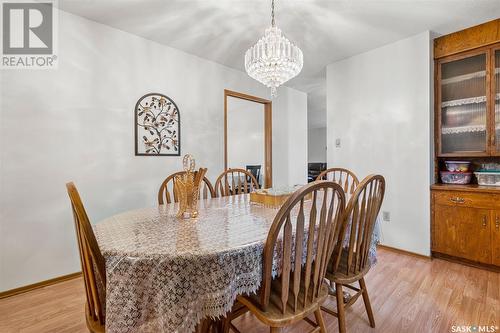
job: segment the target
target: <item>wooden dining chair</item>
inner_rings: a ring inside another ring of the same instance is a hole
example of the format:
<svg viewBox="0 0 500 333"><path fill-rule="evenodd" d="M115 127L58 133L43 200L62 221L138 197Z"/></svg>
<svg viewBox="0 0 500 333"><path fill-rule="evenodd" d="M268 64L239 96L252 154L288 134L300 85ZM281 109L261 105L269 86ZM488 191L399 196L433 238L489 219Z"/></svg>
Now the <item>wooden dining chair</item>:
<svg viewBox="0 0 500 333"><path fill-rule="evenodd" d="M337 183L341 185L345 192L347 196L351 195L355 190L359 183L357 176L351 171L347 169L341 168L330 168L325 170L319 174L316 180L329 180Z"/></svg>
<svg viewBox="0 0 500 333"><path fill-rule="evenodd" d="M163 181L158 192L158 204L161 205L165 203L179 202L179 197L177 192L175 186L174 178L185 173L185 171L181 171L170 175ZM203 199L211 198L215 198L215 192L212 183L207 179L209 178L204 177L201 185L199 197Z"/></svg>
<svg viewBox="0 0 500 333"><path fill-rule="evenodd" d="M105 332L105 304L106 292L105 288L106 284L105 261L103 256L100 250L91 225L77 190L74 184L71 182L66 184L67 191L71 202L79 251L86 294L86 305L85 309L87 326L91 333Z"/></svg>
<svg viewBox="0 0 500 333"><path fill-rule="evenodd" d="M376 220L384 197L385 189L385 179L379 175L370 175L361 182L350 199L345 210L339 239L336 245L328 266L326 277L335 287L335 293L331 292L332 296L336 296L337 312L325 307L321 308L326 312L338 317L339 329L340 333L346 332L345 319L345 309L355 303L358 298L362 295L371 327L375 327L375 322L364 278L370 268L369 252ZM355 294L345 301L343 287L353 290ZM359 288L352 285L355 281L359 283ZM344 239L348 240L346 245Z"/></svg>
<svg viewBox="0 0 500 333"><path fill-rule="evenodd" d="M229 169L220 174L216 181L215 186L215 194L217 197L222 196L220 197L240 194L246 194L251 192L255 189L259 189L259 185L256 179L252 173L246 170L242 169L235 168L233 169Z"/></svg>
<svg viewBox="0 0 500 333"><path fill-rule="evenodd" d="M250 172L255 178L260 187L261 185L261 165L246 165L246 171ZM247 177L247 182L250 182L251 180L251 179Z"/></svg>
<svg viewBox="0 0 500 333"><path fill-rule="evenodd" d="M341 186L335 183L325 181L315 182L305 186L293 194L283 205L278 212L270 228L263 252L262 280L260 290L255 294L237 297L237 301L245 306L262 322L270 327L270 332L281 332L283 327L304 320L315 327L314 332L327 332L320 308L321 304L325 301L328 295L328 287L324 281L327 265L340 231L341 219L345 204L345 196ZM230 327L239 332L230 322L235 317L230 314L226 319L225 327ZM281 273L273 278L276 272L276 267L281 267ZM314 313L316 322L306 317Z"/></svg>

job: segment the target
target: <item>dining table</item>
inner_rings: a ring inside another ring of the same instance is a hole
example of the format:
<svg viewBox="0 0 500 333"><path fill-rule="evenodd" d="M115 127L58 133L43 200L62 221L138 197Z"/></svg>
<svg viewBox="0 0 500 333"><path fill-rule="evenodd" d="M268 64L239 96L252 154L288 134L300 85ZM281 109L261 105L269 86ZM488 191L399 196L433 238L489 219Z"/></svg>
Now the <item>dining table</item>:
<svg viewBox="0 0 500 333"><path fill-rule="evenodd" d="M221 318L231 309L238 295L254 293L259 289L262 276L262 256L266 238L278 210L251 202L249 193L229 196L199 200L197 217L184 219L176 217L179 206L173 203L128 211L105 219L93 226L98 244L105 259L106 275L105 297L106 333L141 332L199 332L211 328L215 333L221 329Z"/></svg>

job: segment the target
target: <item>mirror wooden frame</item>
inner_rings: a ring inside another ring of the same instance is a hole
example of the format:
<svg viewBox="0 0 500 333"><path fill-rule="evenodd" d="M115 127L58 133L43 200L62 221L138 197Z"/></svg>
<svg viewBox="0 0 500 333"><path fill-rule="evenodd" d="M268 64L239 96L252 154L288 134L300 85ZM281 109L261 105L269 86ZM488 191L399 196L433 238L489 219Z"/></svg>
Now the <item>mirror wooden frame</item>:
<svg viewBox="0 0 500 333"><path fill-rule="evenodd" d="M224 92L224 170L228 170L227 163L227 101L228 97L232 97L246 100L262 104L264 105L264 156L265 154L264 163L264 184L263 188L268 188L272 187L272 101L261 98L225 89Z"/></svg>

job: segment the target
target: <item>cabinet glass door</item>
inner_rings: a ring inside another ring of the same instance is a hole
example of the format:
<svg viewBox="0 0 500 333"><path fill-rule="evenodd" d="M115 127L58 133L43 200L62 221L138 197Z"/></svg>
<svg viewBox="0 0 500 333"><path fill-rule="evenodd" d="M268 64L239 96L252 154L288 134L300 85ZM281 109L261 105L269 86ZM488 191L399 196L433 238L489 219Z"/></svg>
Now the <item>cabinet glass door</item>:
<svg viewBox="0 0 500 333"><path fill-rule="evenodd" d="M495 50L495 57L494 64L495 62L494 77L494 96L495 123L495 150L497 154L500 153L500 50Z"/></svg>
<svg viewBox="0 0 500 333"><path fill-rule="evenodd" d="M478 153L487 153L487 112L486 53L478 55L441 64L440 88L441 94L441 154L448 154L465 155L469 152Z"/></svg>

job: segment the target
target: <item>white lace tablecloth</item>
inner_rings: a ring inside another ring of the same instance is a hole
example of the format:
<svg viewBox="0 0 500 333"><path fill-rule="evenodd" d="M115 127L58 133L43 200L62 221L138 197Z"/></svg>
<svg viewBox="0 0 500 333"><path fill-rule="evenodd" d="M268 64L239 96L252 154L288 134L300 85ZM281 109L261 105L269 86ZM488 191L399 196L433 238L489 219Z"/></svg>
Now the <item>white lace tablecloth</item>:
<svg viewBox="0 0 500 333"><path fill-rule="evenodd" d="M255 292L261 283L262 255L265 240L277 210L250 203L248 194L227 197L201 200L199 206L199 218L180 220L175 217L178 207L176 203L132 211L114 216L94 225L97 240L106 261L106 329L107 333L126 332L192 332L203 317L220 317L230 310L237 295Z"/></svg>
<svg viewBox="0 0 500 333"><path fill-rule="evenodd" d="M107 284L106 289L106 329L108 333L119 332L192 332L199 321L206 316L217 317L229 311L237 295L256 291L260 285L263 245L277 210L249 203L248 194L200 201L199 218L182 220L176 219L177 203L127 212L102 221L94 226L97 240L106 261Z"/></svg>

